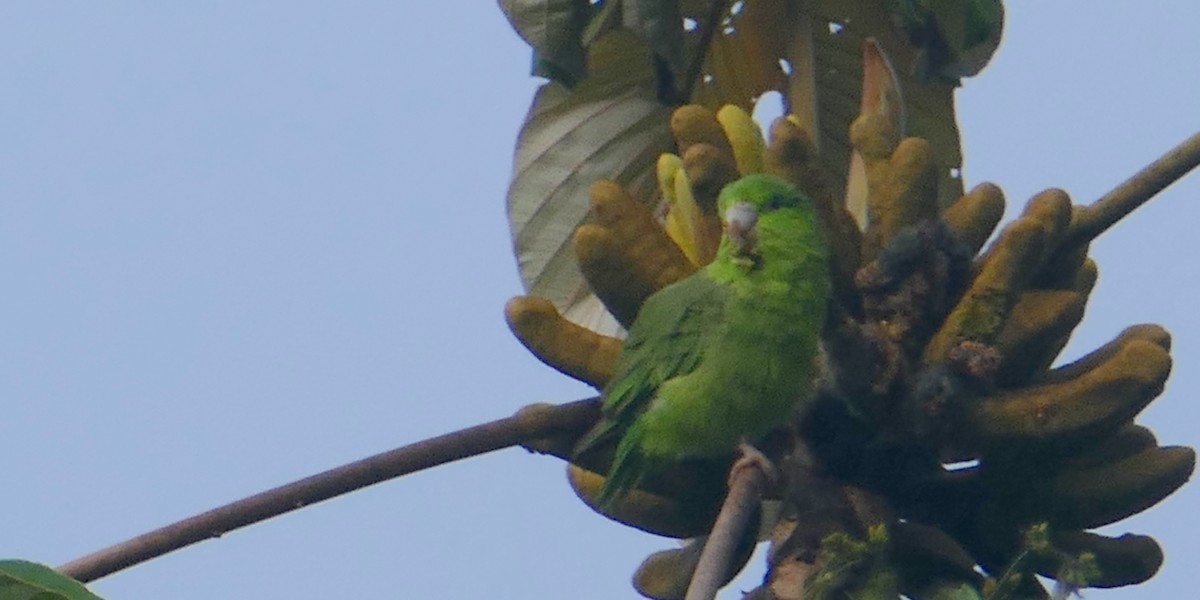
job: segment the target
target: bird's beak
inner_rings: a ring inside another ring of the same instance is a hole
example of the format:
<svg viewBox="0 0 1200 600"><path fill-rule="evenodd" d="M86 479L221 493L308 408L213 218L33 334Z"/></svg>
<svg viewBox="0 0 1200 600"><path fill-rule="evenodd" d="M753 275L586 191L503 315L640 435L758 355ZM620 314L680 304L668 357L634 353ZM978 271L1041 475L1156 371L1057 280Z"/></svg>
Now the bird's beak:
<svg viewBox="0 0 1200 600"><path fill-rule="evenodd" d="M729 240L735 255L739 257L750 258L756 253L757 245L756 225L758 217L757 211L750 203L742 201L734 204L725 211L723 222L725 233Z"/></svg>

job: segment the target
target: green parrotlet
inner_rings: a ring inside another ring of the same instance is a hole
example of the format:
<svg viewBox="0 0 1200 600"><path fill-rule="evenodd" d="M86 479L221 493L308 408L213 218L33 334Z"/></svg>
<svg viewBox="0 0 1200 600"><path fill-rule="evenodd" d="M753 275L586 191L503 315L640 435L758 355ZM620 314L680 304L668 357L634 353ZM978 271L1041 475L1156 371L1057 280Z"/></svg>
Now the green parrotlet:
<svg viewBox="0 0 1200 600"><path fill-rule="evenodd" d="M743 442L754 442L783 422L811 395L830 287L828 251L813 203L793 186L774 176L755 173L725 186L718 199L724 231L715 260L690 276L652 294L641 307L615 365L613 377L603 391L602 419L576 446L577 455L619 435L616 455L597 502L608 507L647 476L683 459L727 457Z"/></svg>

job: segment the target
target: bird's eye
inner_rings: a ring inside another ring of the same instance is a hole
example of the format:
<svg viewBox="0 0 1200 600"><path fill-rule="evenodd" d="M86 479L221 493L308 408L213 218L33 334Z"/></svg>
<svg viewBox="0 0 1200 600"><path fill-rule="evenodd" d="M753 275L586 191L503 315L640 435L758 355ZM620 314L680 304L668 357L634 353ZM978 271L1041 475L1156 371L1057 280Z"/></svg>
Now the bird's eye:
<svg viewBox="0 0 1200 600"><path fill-rule="evenodd" d="M764 206L764 211L773 211L783 207L786 203L786 198L782 196L772 196Z"/></svg>

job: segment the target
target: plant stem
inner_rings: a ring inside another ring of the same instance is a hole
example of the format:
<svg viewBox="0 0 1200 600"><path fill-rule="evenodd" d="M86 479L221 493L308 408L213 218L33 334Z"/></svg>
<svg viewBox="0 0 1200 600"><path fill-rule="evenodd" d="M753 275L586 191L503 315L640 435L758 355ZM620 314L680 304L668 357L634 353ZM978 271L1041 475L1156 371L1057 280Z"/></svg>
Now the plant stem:
<svg viewBox="0 0 1200 600"><path fill-rule="evenodd" d="M728 494L705 544L684 600L713 600L723 584L737 546L756 511L767 482L767 476L760 467L743 459L735 464Z"/></svg>
<svg viewBox="0 0 1200 600"><path fill-rule="evenodd" d="M1072 224L1063 248L1072 248L1088 242L1097 237L1122 218L1145 203L1159 192L1185 175L1200 164L1200 133L1199 131L1141 170L1093 203L1083 208Z"/></svg>
<svg viewBox="0 0 1200 600"><path fill-rule="evenodd" d="M512 416L425 440L362 459L234 502L138 536L59 566L57 571L86 583L187 546L319 502L381 482L439 465L509 447L530 440L552 435L561 431L587 428L599 417L599 404L596 398L559 405L536 404L525 407Z"/></svg>

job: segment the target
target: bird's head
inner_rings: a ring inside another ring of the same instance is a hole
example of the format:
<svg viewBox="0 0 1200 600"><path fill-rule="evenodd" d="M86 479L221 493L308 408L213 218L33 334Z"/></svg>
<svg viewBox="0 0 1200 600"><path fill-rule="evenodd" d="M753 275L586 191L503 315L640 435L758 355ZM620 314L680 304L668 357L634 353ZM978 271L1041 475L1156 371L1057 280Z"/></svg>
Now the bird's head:
<svg viewBox="0 0 1200 600"><path fill-rule="evenodd" d="M751 267L760 260L760 237L764 222L769 224L782 214L791 215L808 206L808 199L793 186L774 175L756 174L743 177L727 185L722 191L718 199L718 206L729 251L734 261Z"/></svg>

